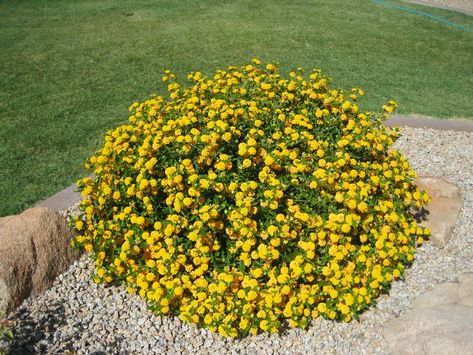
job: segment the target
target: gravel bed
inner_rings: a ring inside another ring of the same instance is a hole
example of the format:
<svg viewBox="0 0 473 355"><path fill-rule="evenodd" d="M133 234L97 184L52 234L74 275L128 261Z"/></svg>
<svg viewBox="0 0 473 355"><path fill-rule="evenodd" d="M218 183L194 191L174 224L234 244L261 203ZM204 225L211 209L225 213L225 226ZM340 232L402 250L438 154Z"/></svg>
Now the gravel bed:
<svg viewBox="0 0 473 355"><path fill-rule="evenodd" d="M275 335L262 334L235 340L223 338L206 330L182 322L177 318L156 316L147 310L145 302L135 295L128 295L123 287L107 287L94 285L90 280L93 270L93 264L85 255L56 280L52 288L39 296L27 299L17 311L8 317L13 322L14 341L9 345L12 354L31 353L52 354L60 353L101 354L137 353L198 354L274 354L335 353L384 354L389 352L381 331L387 321L402 314L419 294L442 282L453 281L459 274L473 269L473 133L406 128L396 145L408 158L418 175L441 176L457 184L462 190L463 206L452 238L445 248L439 250L427 242L417 252L415 261L406 274L405 280L394 282L389 295L384 295L378 300L378 304L363 314L359 322L337 323L319 318L313 321L307 330L289 328Z"/></svg>

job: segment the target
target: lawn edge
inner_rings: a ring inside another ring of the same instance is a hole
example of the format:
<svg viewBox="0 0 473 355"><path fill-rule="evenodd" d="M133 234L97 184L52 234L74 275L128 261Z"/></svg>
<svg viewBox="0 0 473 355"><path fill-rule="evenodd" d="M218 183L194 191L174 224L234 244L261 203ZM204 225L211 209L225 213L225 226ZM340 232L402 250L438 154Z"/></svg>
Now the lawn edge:
<svg viewBox="0 0 473 355"><path fill-rule="evenodd" d="M437 8L447 10L464 14L471 16L473 16L473 11L459 7L445 5L441 4L433 3L427 0L401 0L406 3L411 3L424 6L429 7Z"/></svg>
<svg viewBox="0 0 473 355"><path fill-rule="evenodd" d="M392 115L384 122L388 127L403 126L413 128L428 128L438 130L442 130L461 131L471 133L473 132L473 120L457 119L442 119L425 116L417 115Z"/></svg>

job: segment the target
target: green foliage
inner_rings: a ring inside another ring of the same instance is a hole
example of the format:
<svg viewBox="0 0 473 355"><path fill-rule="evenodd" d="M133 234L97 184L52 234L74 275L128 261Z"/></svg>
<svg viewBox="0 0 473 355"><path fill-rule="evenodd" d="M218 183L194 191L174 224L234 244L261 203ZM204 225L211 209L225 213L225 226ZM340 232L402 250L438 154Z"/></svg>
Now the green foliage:
<svg viewBox="0 0 473 355"><path fill-rule="evenodd" d="M4 318L4 314L0 312L0 341L4 343L7 342L7 343L13 340L13 334L10 328L10 321ZM1 355L6 354L5 349L0 347L0 353Z"/></svg>
<svg viewBox="0 0 473 355"><path fill-rule="evenodd" d="M282 321L287 320L291 326L306 327L311 318L320 316L349 321L369 306L394 278L401 277L406 264L413 262L415 243L421 243L429 231L416 225L411 213L430 200L412 184L415 176L404 156L390 148L398 133L382 125L383 117L360 111L357 100L363 91L355 88L349 93L330 87L328 80L317 69L305 74L302 67L284 77L273 64L263 65L255 58L251 64L219 70L210 79L197 72L188 74L189 85L182 86L176 82L174 74L167 71L163 79L168 85L169 99L158 96L130 106L129 123L108 132L103 146L86 164L96 176L78 181L84 199L81 203L82 215L73 220L78 231L74 244L92 252L97 268L95 282L124 282L131 293L137 292L159 314L177 313L182 320L200 324L225 336L278 330ZM397 103L391 101L383 107L386 113L394 112Z"/></svg>

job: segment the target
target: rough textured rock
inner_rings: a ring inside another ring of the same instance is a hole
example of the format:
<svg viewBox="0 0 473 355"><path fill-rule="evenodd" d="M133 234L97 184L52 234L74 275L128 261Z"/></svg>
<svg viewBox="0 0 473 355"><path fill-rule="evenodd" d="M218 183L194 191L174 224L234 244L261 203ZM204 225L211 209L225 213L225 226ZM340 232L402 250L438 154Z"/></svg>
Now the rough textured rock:
<svg viewBox="0 0 473 355"><path fill-rule="evenodd" d="M0 310L8 312L20 305L23 300L31 295L36 295L51 287L56 276L66 271L72 262L78 257L79 253L73 250L69 244L73 233L69 228L65 219L53 210L46 208L32 208L19 215L0 218Z"/></svg>
<svg viewBox="0 0 473 355"><path fill-rule="evenodd" d="M461 208L462 203L460 190L457 186L443 178L437 177L419 177L415 183L419 189L427 191L433 202L427 207L428 213L423 217L427 218L420 223L432 229L430 239L435 246L439 248L443 248L450 238L456 223L457 218Z"/></svg>
<svg viewBox="0 0 473 355"><path fill-rule="evenodd" d="M35 258L34 247L31 239L18 237L18 232L15 228L19 226L15 223L15 218L6 217L1 219L0 228L0 311L7 313L22 302L26 298L31 294L32 284L32 275L34 271Z"/></svg>
<svg viewBox="0 0 473 355"><path fill-rule="evenodd" d="M420 295L408 311L401 316L387 323L383 331L389 347L393 353L400 354L473 354L473 298L473 272L459 276L457 283L447 283L441 284Z"/></svg>

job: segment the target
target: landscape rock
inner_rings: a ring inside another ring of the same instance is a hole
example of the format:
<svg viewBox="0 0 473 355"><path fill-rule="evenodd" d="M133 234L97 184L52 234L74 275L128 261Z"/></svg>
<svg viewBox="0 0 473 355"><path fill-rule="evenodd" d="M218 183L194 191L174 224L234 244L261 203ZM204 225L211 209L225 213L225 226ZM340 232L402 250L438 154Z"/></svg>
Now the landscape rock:
<svg viewBox="0 0 473 355"><path fill-rule="evenodd" d="M451 237L454 228L462 205L461 194L460 190L457 186L443 178L424 176L417 179L415 183L420 190L426 190L431 198L432 202L426 207L427 213L421 217L421 225L428 227L431 231L430 239L433 245L439 248L443 248Z"/></svg>
<svg viewBox="0 0 473 355"><path fill-rule="evenodd" d="M0 311L7 313L19 306L23 300L31 295L37 295L52 286L54 279L60 274L67 270L71 263L79 257L79 253L71 248L70 242L73 234L64 217L48 208L39 207L26 210L21 215L0 218Z"/></svg>
<svg viewBox="0 0 473 355"><path fill-rule="evenodd" d="M32 275L34 271L35 258L34 247L31 239L25 238L19 238L15 231L15 227L14 218L6 217L1 219L0 236L1 240L0 247L0 312L7 313L22 302L26 298L31 294L32 286ZM1 223L7 218L8 221Z"/></svg>
<svg viewBox="0 0 473 355"><path fill-rule="evenodd" d="M383 332L389 348L396 354L471 354L473 350L473 297L473 273L467 273L459 276L457 283L447 283L441 284L422 294L413 302L411 309L398 318L392 320L385 325Z"/></svg>

